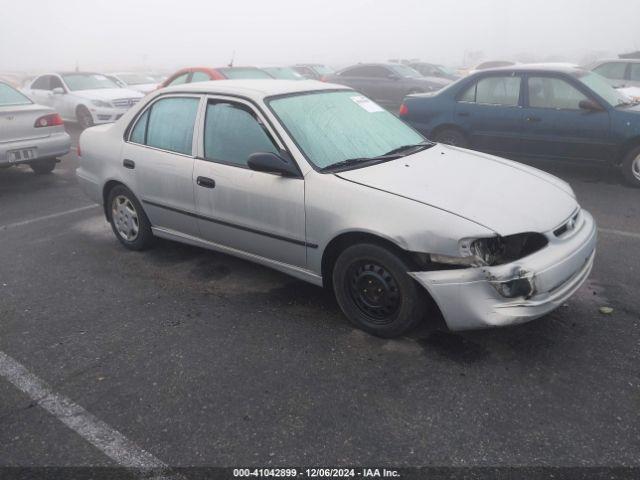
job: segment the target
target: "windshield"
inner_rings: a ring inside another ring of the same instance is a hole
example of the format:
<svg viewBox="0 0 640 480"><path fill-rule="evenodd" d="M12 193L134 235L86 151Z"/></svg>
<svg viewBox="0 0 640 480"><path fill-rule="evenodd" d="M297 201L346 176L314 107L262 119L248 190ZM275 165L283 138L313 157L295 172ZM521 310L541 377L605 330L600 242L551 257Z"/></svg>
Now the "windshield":
<svg viewBox="0 0 640 480"><path fill-rule="evenodd" d="M405 145L417 144L424 141L423 137L392 114L365 97L354 91L333 91L329 92L308 92L293 96L278 98L269 101L269 105L309 161L318 168L325 168L348 159L377 157Z"/></svg>
<svg viewBox="0 0 640 480"><path fill-rule="evenodd" d="M69 74L61 76L69 89L73 91L82 90L101 89L120 88L116 83L105 76L100 74Z"/></svg>
<svg viewBox="0 0 640 480"><path fill-rule="evenodd" d="M390 65L391 69L401 76L410 78L419 77L423 75L416 70L408 66L399 64L393 64L395 65Z"/></svg>
<svg viewBox="0 0 640 480"><path fill-rule="evenodd" d="M304 78L303 76L291 68L285 67L269 67L265 68L261 68L273 77L277 79L299 80L303 80Z"/></svg>
<svg viewBox="0 0 640 480"><path fill-rule="evenodd" d="M12 87L4 83L0 83L0 107L7 106L24 105L28 105L33 103L30 99Z"/></svg>
<svg viewBox="0 0 640 480"><path fill-rule="evenodd" d="M336 72L335 71L335 70L327 66L323 65L313 65L311 68L317 73L321 75L328 75Z"/></svg>
<svg viewBox="0 0 640 480"><path fill-rule="evenodd" d="M605 78L598 74L591 72L587 72L578 76L578 78L581 82L592 90L612 106L624 105L631 102L630 98L615 89L607 82Z"/></svg>
<svg viewBox="0 0 640 480"><path fill-rule="evenodd" d="M128 85L140 85L145 84L156 83L154 79L148 76L140 74L119 74L116 76Z"/></svg>
<svg viewBox="0 0 640 480"><path fill-rule="evenodd" d="M220 70L226 78L231 79L266 79L273 78L269 74L262 70L255 68L240 68L234 67L232 68L225 68Z"/></svg>

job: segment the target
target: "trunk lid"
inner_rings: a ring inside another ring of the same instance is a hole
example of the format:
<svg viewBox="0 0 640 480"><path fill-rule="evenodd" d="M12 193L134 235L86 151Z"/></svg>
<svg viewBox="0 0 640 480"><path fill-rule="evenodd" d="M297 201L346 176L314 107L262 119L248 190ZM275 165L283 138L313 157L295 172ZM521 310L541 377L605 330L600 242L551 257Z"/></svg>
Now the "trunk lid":
<svg viewBox="0 0 640 480"><path fill-rule="evenodd" d="M53 109L37 104L28 104L30 105L8 106L0 107L0 143L5 143L26 140L42 138L50 136L51 129L46 127L42 128L35 128L34 126L37 119L44 115L55 113Z"/></svg>

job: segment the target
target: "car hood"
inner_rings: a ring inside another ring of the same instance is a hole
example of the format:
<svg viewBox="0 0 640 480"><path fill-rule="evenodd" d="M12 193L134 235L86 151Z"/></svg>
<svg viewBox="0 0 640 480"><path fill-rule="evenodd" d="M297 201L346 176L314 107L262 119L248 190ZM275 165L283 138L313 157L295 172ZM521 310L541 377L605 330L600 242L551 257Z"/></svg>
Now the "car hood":
<svg viewBox="0 0 640 480"><path fill-rule="evenodd" d="M504 159L467 150L438 144L424 151L392 161L335 174L340 178L383 191L444 210L490 229L502 236L527 232L546 232L556 228L569 218L578 206L570 186L565 182L551 175L531 167Z"/></svg>
<svg viewBox="0 0 640 480"><path fill-rule="evenodd" d="M111 88L109 89L96 89L73 91L73 94L79 97L94 100L112 101L113 100L127 98L140 98L144 96L142 93L126 88Z"/></svg>

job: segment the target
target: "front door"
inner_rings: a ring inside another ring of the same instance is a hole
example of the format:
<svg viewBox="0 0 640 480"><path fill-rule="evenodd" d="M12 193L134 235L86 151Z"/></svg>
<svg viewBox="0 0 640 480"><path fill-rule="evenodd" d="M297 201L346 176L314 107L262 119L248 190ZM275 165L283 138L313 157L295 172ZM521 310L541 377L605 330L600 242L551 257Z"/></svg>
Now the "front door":
<svg viewBox="0 0 640 480"><path fill-rule="evenodd" d="M543 75L530 75L527 81L528 89L528 100L523 110L523 135L522 142L524 152L529 155L568 159L580 159L603 160L610 159L616 150L610 139L610 120L607 110L597 111L580 109L580 101L590 100L587 94L563 78Z"/></svg>
<svg viewBox="0 0 640 480"><path fill-rule="evenodd" d="M198 237L199 232L196 219L193 180L194 161L193 148L194 133L200 101L200 97L179 95L170 97L163 97L156 101L139 116L122 151L122 167L123 177L136 194L153 226Z"/></svg>
<svg viewBox="0 0 640 480"><path fill-rule="evenodd" d="M287 264L304 267L306 262L304 191L304 180L300 178L287 178L273 174L254 171L248 168L247 162L250 154L260 152L278 152L285 147L280 144L260 113L247 102L222 98L209 98L205 110L200 159L196 160L194 178L199 227L202 238L217 244Z"/></svg>

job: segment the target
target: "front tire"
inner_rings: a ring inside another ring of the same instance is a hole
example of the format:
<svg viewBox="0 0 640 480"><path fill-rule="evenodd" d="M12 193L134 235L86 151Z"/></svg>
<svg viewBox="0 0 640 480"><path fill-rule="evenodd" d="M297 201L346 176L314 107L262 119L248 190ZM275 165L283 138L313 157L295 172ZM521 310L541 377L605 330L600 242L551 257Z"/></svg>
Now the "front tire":
<svg viewBox="0 0 640 480"><path fill-rule="evenodd" d="M30 167L35 174L39 175L43 175L51 173L55 168L57 162L56 159L43 159L30 163Z"/></svg>
<svg viewBox="0 0 640 480"><path fill-rule="evenodd" d="M135 196L129 189L122 185L118 185L110 190L107 200L107 209L110 224L115 235L122 244L128 249L138 251L146 249L152 246L155 242L155 238L152 232L150 223L140 203Z"/></svg>
<svg viewBox="0 0 640 480"><path fill-rule="evenodd" d="M410 267L405 261L384 247L374 244L357 244L344 250L337 259L333 271L333 283L335 296L342 310L353 325L369 333L384 338L393 338L403 335L415 327L425 317L426 307L423 293L415 282L408 274Z"/></svg>
<svg viewBox="0 0 640 480"><path fill-rule="evenodd" d="M636 147L629 152L625 157L621 166L623 175L627 183L632 186L640 187L640 147Z"/></svg>
<svg viewBox="0 0 640 480"><path fill-rule="evenodd" d="M434 139L436 142L454 146L464 148L468 148L468 141L463 133L455 129L450 128L446 128L437 132Z"/></svg>
<svg viewBox="0 0 640 480"><path fill-rule="evenodd" d="M78 123L82 130L89 128L95 125L92 115L86 107L81 105L77 108L76 115Z"/></svg>

